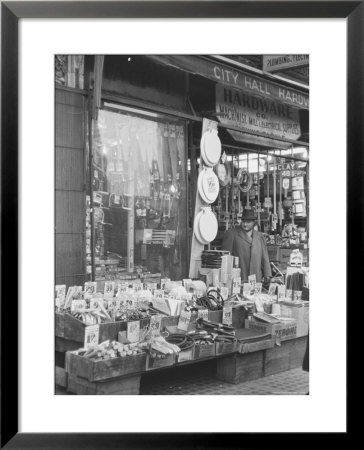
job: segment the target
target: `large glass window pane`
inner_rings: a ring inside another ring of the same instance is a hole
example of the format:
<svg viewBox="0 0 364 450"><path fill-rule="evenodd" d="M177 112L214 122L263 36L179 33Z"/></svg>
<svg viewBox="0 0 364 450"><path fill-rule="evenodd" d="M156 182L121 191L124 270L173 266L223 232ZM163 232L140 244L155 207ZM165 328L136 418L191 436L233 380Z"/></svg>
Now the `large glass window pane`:
<svg viewBox="0 0 364 450"><path fill-rule="evenodd" d="M187 275L187 210L185 136L185 122L170 120L161 120L153 114L144 117L121 110L101 109L93 128L92 142L93 154L92 173L95 280L123 278L126 273L152 274L179 280ZM88 254L89 260L89 271L91 271L91 258ZM87 226L91 228L91 220Z"/></svg>

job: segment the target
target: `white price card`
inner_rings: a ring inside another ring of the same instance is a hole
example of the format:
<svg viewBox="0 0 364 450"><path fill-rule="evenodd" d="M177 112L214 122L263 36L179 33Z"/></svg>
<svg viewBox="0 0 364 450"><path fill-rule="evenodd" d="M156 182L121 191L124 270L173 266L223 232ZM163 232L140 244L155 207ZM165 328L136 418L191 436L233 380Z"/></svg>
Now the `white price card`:
<svg viewBox="0 0 364 450"><path fill-rule="evenodd" d="M244 283L243 286L243 296L249 296L251 295L252 287L250 283Z"/></svg>
<svg viewBox="0 0 364 450"><path fill-rule="evenodd" d="M128 341L133 342L131 343L138 342L139 342L140 336L140 322L138 321L130 321L132 322L127 322L127 337Z"/></svg>
<svg viewBox="0 0 364 450"><path fill-rule="evenodd" d="M256 282L254 288L254 293L256 294L260 294L262 291L262 283L260 282Z"/></svg>
<svg viewBox="0 0 364 450"><path fill-rule="evenodd" d="M84 289L85 295L84 293L84 298L92 298L94 294L96 294L97 283L95 282L85 282L84 285Z"/></svg>
<svg viewBox="0 0 364 450"><path fill-rule="evenodd" d="M122 283L118 283L117 292L117 296L118 296L122 293L128 292L127 291L129 286L127 282L120 282Z"/></svg>
<svg viewBox="0 0 364 450"><path fill-rule="evenodd" d="M264 308L262 300L258 297L257 297L253 300L255 301L255 305L257 312L264 312Z"/></svg>
<svg viewBox="0 0 364 450"><path fill-rule="evenodd" d="M135 292L138 292L142 290L142 286L143 287L141 282L133 282L133 284L132 285Z"/></svg>
<svg viewBox="0 0 364 450"><path fill-rule="evenodd" d="M164 290L160 289L161 290L155 290L154 293L154 299L159 300L157 299L162 300L164 299Z"/></svg>
<svg viewBox="0 0 364 450"><path fill-rule="evenodd" d="M165 288L166 283L170 282L171 281L170 278L163 278L161 279L160 288L164 290Z"/></svg>
<svg viewBox="0 0 364 450"><path fill-rule="evenodd" d="M86 301L84 300L72 300L71 307L71 311L77 311L81 309L85 309L86 307Z"/></svg>
<svg viewBox="0 0 364 450"><path fill-rule="evenodd" d="M99 299L97 298L93 298L90 300L89 307L90 309L94 310L99 308Z"/></svg>
<svg viewBox="0 0 364 450"><path fill-rule="evenodd" d="M224 307L223 309L222 322L223 324L230 325L232 324L232 307Z"/></svg>
<svg viewBox="0 0 364 450"><path fill-rule="evenodd" d="M116 300L114 299L111 299L107 300L107 310L110 311L115 311L117 309Z"/></svg>
<svg viewBox="0 0 364 450"><path fill-rule="evenodd" d="M278 288L278 302L284 301L286 294L286 286L284 285L279 285Z"/></svg>
<svg viewBox="0 0 364 450"><path fill-rule="evenodd" d="M85 326L85 333L84 348L89 348L87 347L98 345L99 341L99 325L93 325L89 326Z"/></svg>
<svg viewBox="0 0 364 450"><path fill-rule="evenodd" d="M222 288L221 286L220 293L224 301L229 297L229 289L227 287L223 286Z"/></svg>
<svg viewBox="0 0 364 450"><path fill-rule="evenodd" d="M267 208L271 208L272 206L272 201L270 197L265 197L264 203L264 207Z"/></svg>
<svg viewBox="0 0 364 450"><path fill-rule="evenodd" d="M269 287L268 294L272 296L275 295L276 289L277 287L277 283L270 283Z"/></svg>
<svg viewBox="0 0 364 450"><path fill-rule="evenodd" d="M66 285L56 285L55 288L56 306L61 307L65 304L66 292Z"/></svg>
<svg viewBox="0 0 364 450"><path fill-rule="evenodd" d="M157 289L157 283L147 283L147 289L151 291L153 293L155 292L153 291Z"/></svg>
<svg viewBox="0 0 364 450"><path fill-rule="evenodd" d="M154 336L158 336L160 335L161 323L161 316L159 315L152 315L150 321L150 325L151 335Z"/></svg>
<svg viewBox="0 0 364 450"><path fill-rule="evenodd" d="M232 281L232 294L238 294L240 293L241 283L241 277L234 277Z"/></svg>
<svg viewBox="0 0 364 450"><path fill-rule="evenodd" d="M108 298L108 299L113 297L114 295L115 282L110 281L106 281L104 287L104 298Z"/></svg>
<svg viewBox="0 0 364 450"><path fill-rule="evenodd" d="M189 311L182 311L182 313L181 313L177 327L179 329L187 332L189 325L191 317L191 312Z"/></svg>
<svg viewBox="0 0 364 450"><path fill-rule="evenodd" d="M249 275L248 277L248 281L250 284L252 288L253 289L255 285L256 281L256 276L254 273L253 275Z"/></svg>
<svg viewBox="0 0 364 450"><path fill-rule="evenodd" d="M198 312L198 318L202 318L204 320L208 320L208 309L199 309Z"/></svg>

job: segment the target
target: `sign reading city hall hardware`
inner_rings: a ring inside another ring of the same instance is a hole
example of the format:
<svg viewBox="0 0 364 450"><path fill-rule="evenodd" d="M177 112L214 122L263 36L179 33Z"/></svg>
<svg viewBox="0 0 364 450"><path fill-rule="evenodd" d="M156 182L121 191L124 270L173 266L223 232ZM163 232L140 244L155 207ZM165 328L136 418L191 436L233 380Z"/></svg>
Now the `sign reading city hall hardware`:
<svg viewBox="0 0 364 450"><path fill-rule="evenodd" d="M216 85L216 110L219 115L219 119L222 124L235 127L248 132L253 132L263 134L270 138L284 138L292 140L297 140L301 133L298 110L289 105L266 98L259 97L220 85ZM230 131L235 139L245 141L243 142L254 141L255 137L247 135L243 135L238 132Z"/></svg>
<svg viewBox="0 0 364 450"><path fill-rule="evenodd" d="M281 85L275 82L254 74L230 67L230 66L194 56L190 56L178 55L174 56L170 55L161 55L159 56L151 55L150 58L160 63L164 64L206 77L216 82L254 95L263 96L273 100L283 102L301 109L309 109L309 96L305 91Z"/></svg>

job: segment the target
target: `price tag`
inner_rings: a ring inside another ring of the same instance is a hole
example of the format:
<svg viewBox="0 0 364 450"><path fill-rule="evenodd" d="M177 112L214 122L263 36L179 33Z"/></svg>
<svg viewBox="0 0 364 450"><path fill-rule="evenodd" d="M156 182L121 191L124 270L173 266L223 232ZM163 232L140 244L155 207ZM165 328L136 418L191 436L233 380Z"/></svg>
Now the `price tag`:
<svg viewBox="0 0 364 450"><path fill-rule="evenodd" d="M256 274L252 274L254 275L249 275L248 277L248 281L250 284L252 289L254 288L256 281Z"/></svg>
<svg viewBox="0 0 364 450"><path fill-rule="evenodd" d="M241 277L234 277L232 281L232 294L236 294L240 293L241 283Z"/></svg>
<svg viewBox="0 0 364 450"><path fill-rule="evenodd" d="M84 348L89 348L87 347L98 345L99 341L99 325L90 325L92 326L87 326L85 327L85 331Z"/></svg>
<svg viewBox="0 0 364 450"><path fill-rule="evenodd" d="M166 283L170 282L171 281L170 278L162 278L161 280L160 287L163 291L165 288Z"/></svg>
<svg viewBox="0 0 364 450"><path fill-rule="evenodd" d="M264 308L262 300L258 297L256 297L255 300L255 304L257 312L264 312Z"/></svg>
<svg viewBox="0 0 364 450"><path fill-rule="evenodd" d="M66 292L66 285L56 285L55 288L56 306L61 307L65 304Z"/></svg>
<svg viewBox="0 0 364 450"><path fill-rule="evenodd" d="M224 301L229 297L229 289L227 287L223 286L222 288L221 286L220 293Z"/></svg>
<svg viewBox="0 0 364 450"><path fill-rule="evenodd" d="M284 285L279 285L278 288L278 302L283 301L284 301L286 294L286 286Z"/></svg>
<svg viewBox="0 0 364 450"><path fill-rule="evenodd" d="M133 289L136 293L137 292L141 290L142 290L142 283L140 282L134 282L132 283Z"/></svg>
<svg viewBox="0 0 364 450"><path fill-rule="evenodd" d="M157 299L163 300L164 298L164 290L160 289L162 290L155 290L154 293L154 297L157 301Z"/></svg>
<svg viewBox="0 0 364 450"><path fill-rule="evenodd" d="M224 307L223 309L222 322L223 324L230 325L232 324L232 307Z"/></svg>
<svg viewBox="0 0 364 450"><path fill-rule="evenodd" d="M128 292L127 291L129 286L127 282L121 282L123 283L118 283L117 292L117 296L118 296L122 293Z"/></svg>
<svg viewBox="0 0 364 450"><path fill-rule="evenodd" d="M99 308L99 300L98 298L94 298L90 300L89 308L93 310Z"/></svg>
<svg viewBox="0 0 364 450"><path fill-rule="evenodd" d="M252 287L250 283L244 283L243 286L243 296L249 296L251 295Z"/></svg>
<svg viewBox="0 0 364 450"><path fill-rule="evenodd" d="M106 281L104 287L104 298L112 298L114 295L115 282L110 281Z"/></svg>
<svg viewBox="0 0 364 450"><path fill-rule="evenodd" d="M121 294L117 297L120 302L120 308L121 308L126 306L126 302L128 298L127 294L123 293Z"/></svg>
<svg viewBox="0 0 364 450"><path fill-rule="evenodd" d="M72 300L71 307L71 311L77 311L81 309L85 309L86 307L86 301L84 300Z"/></svg>
<svg viewBox="0 0 364 450"><path fill-rule="evenodd" d="M161 316L159 315L152 315L150 321L150 325L151 335L154 336L158 336L160 335L161 323Z"/></svg>
<svg viewBox="0 0 364 450"><path fill-rule="evenodd" d="M126 301L126 306L132 307L137 306L137 297L135 293L131 294L128 294Z"/></svg>
<svg viewBox="0 0 364 450"><path fill-rule="evenodd" d="M262 291L262 283L260 282L256 282L254 288L254 293L256 294L260 294Z"/></svg>
<svg viewBox="0 0 364 450"><path fill-rule="evenodd" d="M130 321L132 322L127 322L127 339L131 342L138 342L140 338L140 322L138 321Z"/></svg>
<svg viewBox="0 0 364 450"><path fill-rule="evenodd" d="M202 318L204 320L208 320L208 310L206 309L199 309L198 312L198 318Z"/></svg>
<svg viewBox="0 0 364 450"><path fill-rule="evenodd" d="M189 311L182 311L182 313L181 313L177 327L177 328L186 332L187 332L189 325L191 316L191 312Z"/></svg>
<svg viewBox="0 0 364 450"><path fill-rule="evenodd" d="M114 203L116 204L120 204L120 196L119 195L115 195L114 198Z"/></svg>
<svg viewBox="0 0 364 450"><path fill-rule="evenodd" d="M266 208L271 208L272 206L272 201L270 197L265 197L264 206Z"/></svg>
<svg viewBox="0 0 364 450"><path fill-rule="evenodd" d="M155 292L153 291L157 289L157 283L147 283L147 289L151 291L153 293Z"/></svg>
<svg viewBox="0 0 364 450"><path fill-rule="evenodd" d="M97 283L95 282L85 282L84 285L84 290L85 292L84 297L87 298L92 298L94 294L96 294Z"/></svg>
<svg viewBox="0 0 364 450"><path fill-rule="evenodd" d="M270 283L268 294L272 296L275 294L277 286L277 283Z"/></svg>
<svg viewBox="0 0 364 450"><path fill-rule="evenodd" d="M116 306L116 300L112 299L111 299L107 301L107 307L108 311L115 311L117 309Z"/></svg>

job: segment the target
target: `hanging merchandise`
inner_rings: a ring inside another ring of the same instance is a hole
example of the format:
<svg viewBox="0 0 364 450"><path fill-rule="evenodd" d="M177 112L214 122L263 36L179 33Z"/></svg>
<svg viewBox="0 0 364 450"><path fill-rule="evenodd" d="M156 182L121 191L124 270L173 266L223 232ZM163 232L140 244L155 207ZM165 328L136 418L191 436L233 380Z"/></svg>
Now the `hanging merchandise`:
<svg viewBox="0 0 364 450"><path fill-rule="evenodd" d="M249 192L252 186L253 182L252 177L251 175L247 169L242 168L238 170L237 178L238 182L240 191L246 193L244 192Z"/></svg>
<svg viewBox="0 0 364 450"><path fill-rule="evenodd" d="M220 161L219 163L214 166L214 171L218 178L219 182L222 187L224 187L231 183L231 171L229 163L226 160L224 163Z"/></svg>
<svg viewBox="0 0 364 450"><path fill-rule="evenodd" d="M210 207L205 208L201 208L203 209L196 215L194 223L194 232L196 237L198 241L204 245L206 245L215 239L218 229L218 223L215 214L212 212Z"/></svg>
<svg viewBox="0 0 364 450"><path fill-rule="evenodd" d="M198 177L198 190L201 197L203 201L209 204L214 202L218 196L219 190L219 182L217 177L213 171L212 167L205 167L200 173Z"/></svg>
<svg viewBox="0 0 364 450"><path fill-rule="evenodd" d="M201 154L205 164L210 167L214 166L218 163L221 156L221 142L217 134L217 130L209 128L203 133L200 144Z"/></svg>

